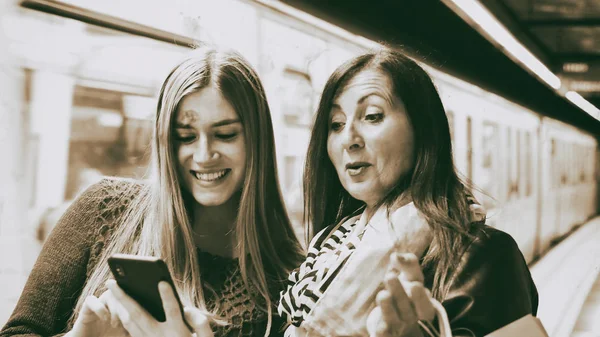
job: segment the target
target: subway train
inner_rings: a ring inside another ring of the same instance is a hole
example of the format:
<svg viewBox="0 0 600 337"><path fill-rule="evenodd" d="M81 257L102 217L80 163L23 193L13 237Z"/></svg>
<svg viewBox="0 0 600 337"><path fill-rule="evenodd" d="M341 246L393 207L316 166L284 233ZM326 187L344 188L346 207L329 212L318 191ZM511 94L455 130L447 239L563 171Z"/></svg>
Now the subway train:
<svg viewBox="0 0 600 337"><path fill-rule="evenodd" d="M159 85L174 57L184 52L180 37L185 35L236 48L255 65L264 83L273 116L281 185L290 214L300 235L301 231L302 194L301 177L312 120L320 92L327 78L338 65L360 52L378 45L374 42L353 34L280 3L270 1L229 0L217 2L198 1L193 7L183 9L154 2L139 4L144 10L131 14L118 12L121 8L104 8L98 3L94 9L79 9L78 17L89 17L97 26L79 27L76 35L63 35L82 39L77 48L83 49L88 43L93 53L68 54L79 59L75 82L67 176L75 178L80 171L94 169L105 175L136 175L147 162L142 156L149 141L154 102ZM473 192L488 211L488 224L507 232L514 237L528 262L533 262L556 241L597 213L598 161L598 143L592 135L528 109L436 69L423 65L433 79L447 112L456 166L463 176L474 185ZM66 198L70 199L78 187L67 181ZM165 15L158 28L154 14L158 11ZM72 29L67 24L60 29ZM76 4L86 2L69 0Z"/></svg>
<svg viewBox="0 0 600 337"><path fill-rule="evenodd" d="M593 136L564 123L551 119L482 89L427 66L422 65L432 77L444 104L450 126L455 164L465 179L473 184L473 193L483 204L488 212L488 224L510 233L515 239L528 262L532 262L550 248L552 244L597 213L597 141ZM377 47L372 42L346 33L301 13L296 14L282 6L278 6L278 14L286 17L276 20L313 36L315 45L325 41L352 54L358 49ZM330 63L341 64L348 54L338 52L330 54ZM273 105L286 100L285 96L270 98ZM308 66L307 76L314 75Z"/></svg>

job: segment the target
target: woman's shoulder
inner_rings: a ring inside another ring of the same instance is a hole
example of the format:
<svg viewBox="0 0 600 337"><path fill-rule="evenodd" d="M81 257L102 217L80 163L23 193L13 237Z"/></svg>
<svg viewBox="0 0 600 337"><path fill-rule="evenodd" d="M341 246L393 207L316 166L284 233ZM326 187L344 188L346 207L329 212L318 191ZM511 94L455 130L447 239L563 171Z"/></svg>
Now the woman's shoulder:
<svg viewBox="0 0 600 337"><path fill-rule="evenodd" d="M83 204L83 206L88 205L94 210L106 211L115 210L128 204L140 193L147 184L143 181L126 178L114 177L105 177L96 183L91 185L78 196L75 200L76 203Z"/></svg>
<svg viewBox="0 0 600 337"><path fill-rule="evenodd" d="M490 249L506 251L507 250L518 249L518 245L514 239L510 234L499 229L488 225L479 225L472 229L471 232L473 238L469 248L472 249Z"/></svg>
<svg viewBox="0 0 600 337"><path fill-rule="evenodd" d="M486 225L479 225L471 231L472 238L464 250L460 262L461 264L478 265L495 265L500 268L509 264L513 266L527 266L522 253L515 239L508 233L496 228Z"/></svg>
<svg viewBox="0 0 600 337"><path fill-rule="evenodd" d="M88 196L108 198L121 198L124 194L127 195L133 196L145 186L147 185L145 181L129 178L106 176L99 181L89 186L82 194Z"/></svg>
<svg viewBox="0 0 600 337"><path fill-rule="evenodd" d="M100 226L107 225L112 228L134 198L141 193L144 183L136 180L111 177L107 177L91 185L75 198L61 217L56 227L53 231L65 231L72 232L77 229L82 232L90 233L91 234L96 232Z"/></svg>

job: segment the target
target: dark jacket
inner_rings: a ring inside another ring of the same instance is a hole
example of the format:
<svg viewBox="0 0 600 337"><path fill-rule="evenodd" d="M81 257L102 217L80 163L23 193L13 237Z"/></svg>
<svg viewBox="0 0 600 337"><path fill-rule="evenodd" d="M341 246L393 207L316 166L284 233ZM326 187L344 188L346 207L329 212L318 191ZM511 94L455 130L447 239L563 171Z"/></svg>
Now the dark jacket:
<svg viewBox="0 0 600 337"><path fill-rule="evenodd" d="M484 336L528 314L536 315L538 306L538 293L525 260L515 241L509 234L488 226L484 226L476 230L475 239L462 254L457 268L449 276L450 289L446 296L441 301L447 312L453 332L453 336ZM433 272L431 268L424 270L425 284L430 290L433 283Z"/></svg>

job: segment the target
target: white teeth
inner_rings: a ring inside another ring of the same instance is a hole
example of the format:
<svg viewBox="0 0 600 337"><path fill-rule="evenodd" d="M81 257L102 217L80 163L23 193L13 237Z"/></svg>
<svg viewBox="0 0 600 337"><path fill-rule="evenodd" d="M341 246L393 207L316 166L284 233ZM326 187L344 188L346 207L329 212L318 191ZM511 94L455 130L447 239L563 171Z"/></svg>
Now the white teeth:
<svg viewBox="0 0 600 337"><path fill-rule="evenodd" d="M227 170L223 170L221 171L209 173L202 173L194 172L195 177L200 180L205 181L213 181L217 180L221 178L226 174Z"/></svg>
<svg viewBox="0 0 600 337"><path fill-rule="evenodd" d="M350 168L349 167L348 172L350 176L355 176L360 174L368 167L364 166L362 166L358 168Z"/></svg>

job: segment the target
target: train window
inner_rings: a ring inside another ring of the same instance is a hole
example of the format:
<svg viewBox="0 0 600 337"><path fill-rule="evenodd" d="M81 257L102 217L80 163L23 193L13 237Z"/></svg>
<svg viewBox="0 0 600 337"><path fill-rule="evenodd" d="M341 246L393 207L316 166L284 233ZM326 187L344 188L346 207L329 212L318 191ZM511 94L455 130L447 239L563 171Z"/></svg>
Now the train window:
<svg viewBox="0 0 600 337"><path fill-rule="evenodd" d="M578 176L575 178L577 179L579 183L581 183L585 181L585 147L578 144L577 151L578 172Z"/></svg>
<svg viewBox="0 0 600 337"><path fill-rule="evenodd" d="M285 175L284 188L282 188L286 191L290 188L291 188L295 178L296 178L295 171L296 173L296 168L297 158L294 156L285 156L284 161L284 169L286 173Z"/></svg>
<svg viewBox="0 0 600 337"><path fill-rule="evenodd" d="M577 144L571 143L569 146L569 152L571 152L571 159L569 162L570 169L569 172L569 182L572 186L573 185L577 184L578 179L579 180L577 176L579 172L579 159L577 155Z"/></svg>
<svg viewBox="0 0 600 337"><path fill-rule="evenodd" d="M551 165L550 169L551 171L551 186L554 188L558 188L560 185L560 174L561 170L560 163L560 142L553 138L551 141L551 161L550 159Z"/></svg>
<svg viewBox="0 0 600 337"><path fill-rule="evenodd" d="M570 143L568 148L569 150L569 158L570 156L569 165L569 184L574 185L577 181L576 177L577 175L577 166L578 160L576 150L576 144L572 143Z"/></svg>
<svg viewBox="0 0 600 337"><path fill-rule="evenodd" d="M513 153L515 158L515 161L513 171L513 179L512 181L515 197L519 198L520 190L521 166L522 161L521 158L522 151L521 138L521 130L515 130L516 139L514 143L514 149Z"/></svg>
<svg viewBox="0 0 600 337"><path fill-rule="evenodd" d="M596 178L596 172L598 171L600 172L596 167L598 155L598 151L596 147L591 147L589 150L588 158L589 162L588 161L589 168L589 172L588 177L589 181L594 181Z"/></svg>
<svg viewBox="0 0 600 337"><path fill-rule="evenodd" d="M472 121L471 117L467 117L466 123L467 143L467 165L466 172L469 182L473 182L473 162L472 157L473 159L472 130Z"/></svg>
<svg viewBox="0 0 600 337"><path fill-rule="evenodd" d="M134 106L139 110L144 111L132 112L128 107L132 104L125 104L129 97L122 92L77 85L74 90L71 121L67 175L65 198L70 199L95 178L103 175L120 176L143 176L148 160L147 152L150 142L154 110L153 99L147 98L151 105L143 105L137 100Z"/></svg>
<svg viewBox="0 0 600 337"><path fill-rule="evenodd" d="M447 117L449 126L449 130L450 134L451 143L454 144L454 113L451 111L447 111Z"/></svg>
<svg viewBox="0 0 600 337"><path fill-rule="evenodd" d="M311 125L313 106L313 98L314 94L310 76L305 72L290 68L284 70L282 87L284 91L282 103L282 111L284 120L287 124L306 125Z"/></svg>
<svg viewBox="0 0 600 337"><path fill-rule="evenodd" d="M571 152L569 149L569 144L565 142L563 144L563 151L562 151L564 159L563 160L564 165L563 166L563 185L568 185L570 181L570 177L571 159Z"/></svg>
<svg viewBox="0 0 600 337"><path fill-rule="evenodd" d="M506 155L507 189L507 200L510 200L514 198L518 198L518 168L519 160L517 151L518 147L517 143L520 139L513 140L513 136L514 132L510 127L507 127L506 132L506 137L507 151Z"/></svg>
<svg viewBox="0 0 600 337"><path fill-rule="evenodd" d="M565 143L561 141L560 144L560 149L558 159L560 162L560 185L562 186L567 184L567 177L568 157L567 159L568 154L566 150L566 143Z"/></svg>
<svg viewBox="0 0 600 337"><path fill-rule="evenodd" d="M65 200L70 200L83 188L106 175L115 176L142 177L146 172L153 117L156 109L156 103L153 97L174 63L191 50L186 46L179 46L154 39L125 33L39 12L27 10L19 11L24 31L45 32L45 41L52 41L56 47L53 56L39 63L36 50L43 50L43 40L35 39L29 40L29 33L19 37L18 44L31 51L23 54L25 64L32 63L30 93L25 99L30 106L38 107L42 106L50 112L59 128L41 131L39 135L29 135L26 141L41 148L51 140L62 140L53 162L41 160L37 150L31 162L34 166L29 174L34 185L31 207L43 209ZM41 181L32 179L44 170L54 172L59 181ZM59 184L61 188L54 188L41 199L34 195L41 190ZM63 72L46 71L57 67L70 70ZM34 115L31 122L40 123L41 119ZM72 50L71 46L77 46L77 51Z"/></svg>
<svg viewBox="0 0 600 337"><path fill-rule="evenodd" d="M586 182L590 173L590 168L589 161L590 163L590 158L589 158L591 153L590 149L588 147L584 146L583 148L582 146L582 160L583 162L581 182Z"/></svg>
<svg viewBox="0 0 600 337"><path fill-rule="evenodd" d="M595 170L595 164L594 159L596 156L596 148L592 147L589 147L587 151L587 169L588 171L587 178L590 182L594 180Z"/></svg>
<svg viewBox="0 0 600 337"><path fill-rule="evenodd" d="M481 180L479 183L484 192L493 198L498 198L498 185L496 184L498 173L498 165L500 161L498 159L499 144L498 133L498 125L492 122L485 121L482 126L482 147ZM494 206L491 199L484 197L482 201L485 207L490 209Z"/></svg>
<svg viewBox="0 0 600 337"><path fill-rule="evenodd" d="M507 144L505 157L506 159L506 165L505 169L507 182L506 197L507 201L511 199L512 189L511 182L512 172L511 174L512 167L511 163L512 159L512 136L510 128L507 127L506 132L507 130L506 137L506 144Z"/></svg>
<svg viewBox="0 0 600 337"><path fill-rule="evenodd" d="M591 163L593 155L592 148L588 148L586 147L584 151L584 156L585 176L584 181L589 181L593 180L593 176L592 171L593 173L592 167L592 163Z"/></svg>
<svg viewBox="0 0 600 337"><path fill-rule="evenodd" d="M525 159L524 157L525 166L524 170L525 190L525 196L527 197L532 194L532 151L531 136L531 132L525 130L524 135L524 149L525 149L524 153Z"/></svg>
<svg viewBox="0 0 600 337"><path fill-rule="evenodd" d="M589 170L590 172L589 165L591 150L586 146L584 146L581 150L581 158L583 162L583 167L582 172L583 170L583 175L582 182L586 182L588 180Z"/></svg>

